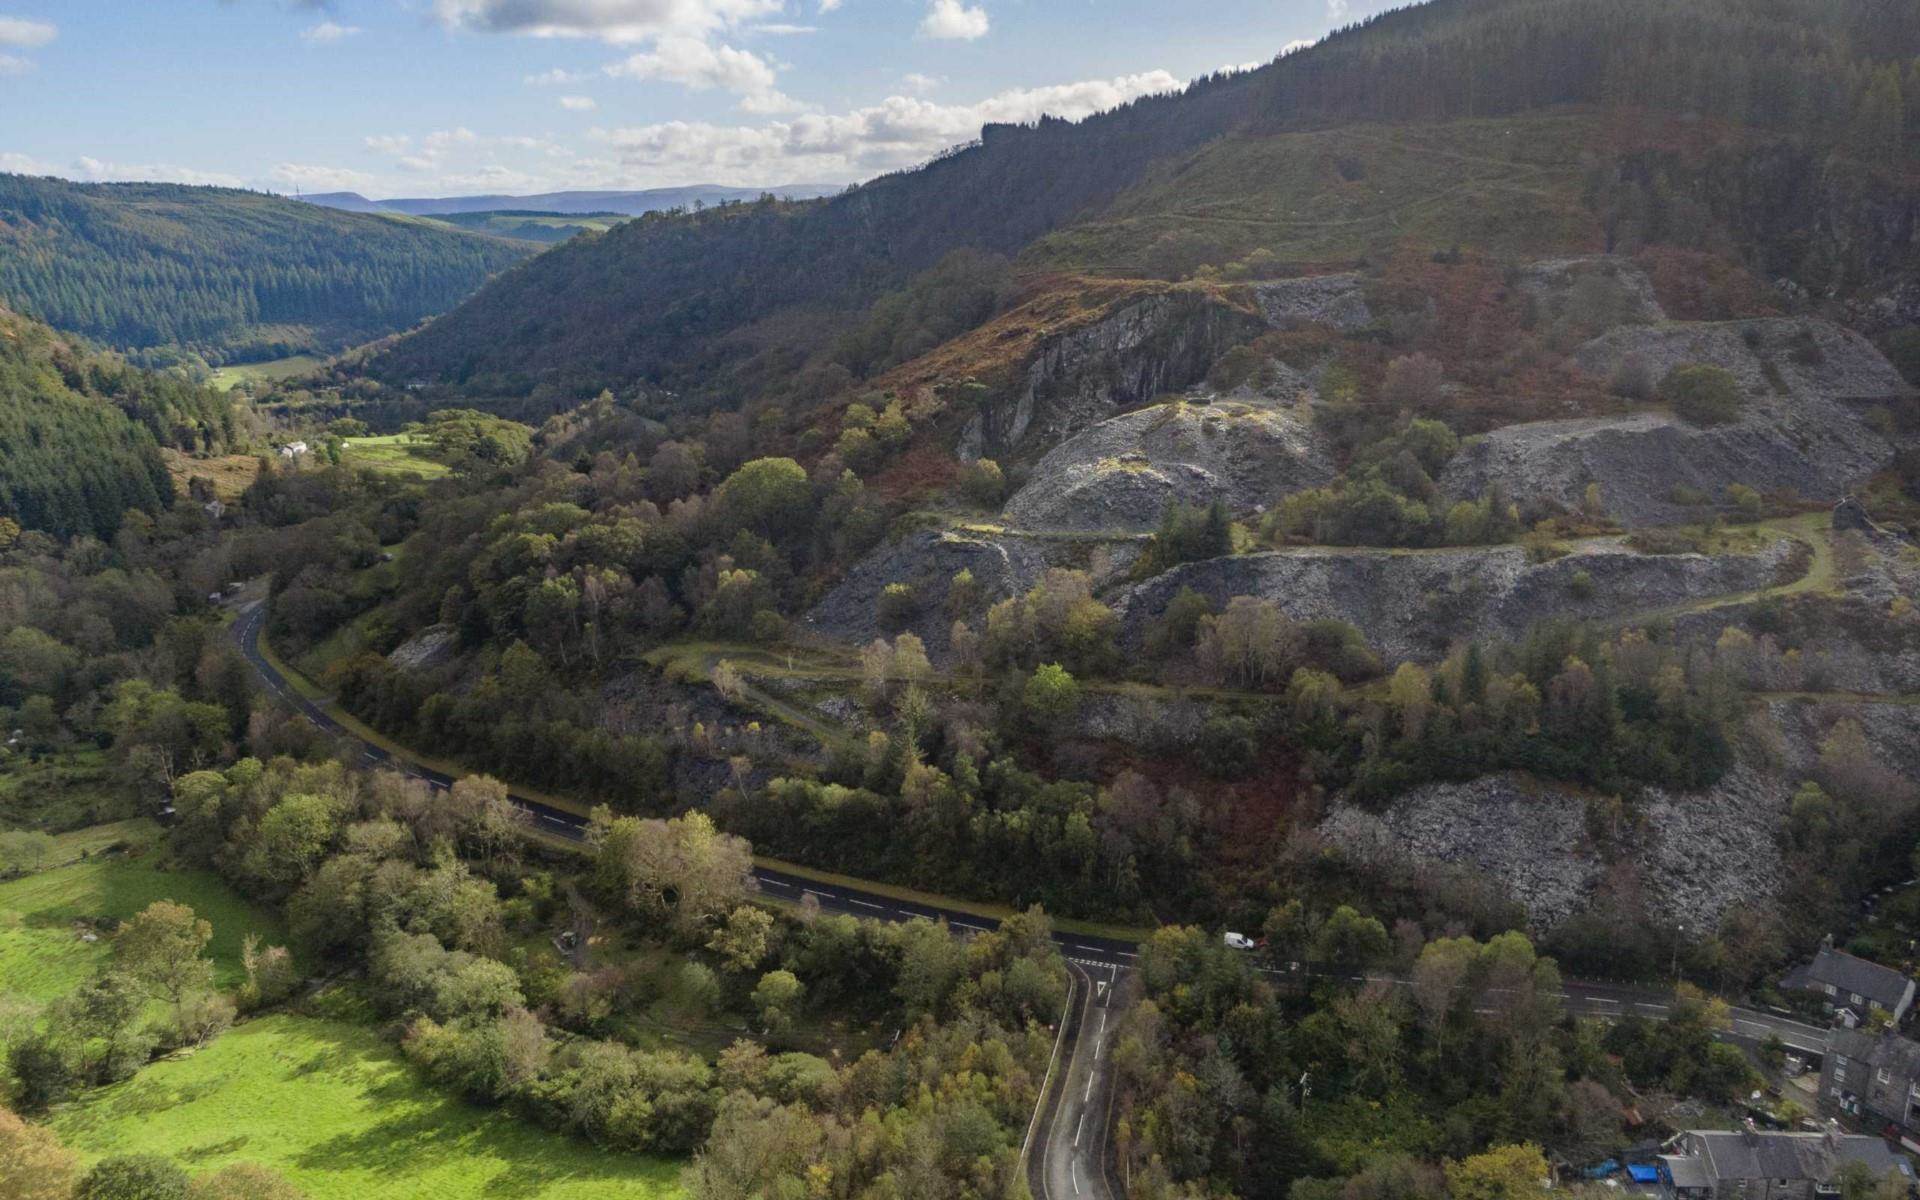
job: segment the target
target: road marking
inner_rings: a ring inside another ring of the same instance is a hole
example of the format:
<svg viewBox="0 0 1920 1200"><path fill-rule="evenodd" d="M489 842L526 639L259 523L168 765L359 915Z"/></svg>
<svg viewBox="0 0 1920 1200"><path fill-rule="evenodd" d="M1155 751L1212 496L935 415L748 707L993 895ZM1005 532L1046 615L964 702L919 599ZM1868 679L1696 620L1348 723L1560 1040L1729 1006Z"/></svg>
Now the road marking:
<svg viewBox="0 0 1920 1200"><path fill-rule="evenodd" d="M1077 1160L1070 1163L1070 1173L1074 1189L1075 1196L1082 1194L1081 1186L1078 1179L1077 1170Z"/></svg>
<svg viewBox="0 0 1920 1200"><path fill-rule="evenodd" d="M1081 1113L1077 1124L1074 1145L1078 1147L1081 1143L1084 1128L1086 1113L1084 1109Z"/></svg>
<svg viewBox="0 0 1920 1200"><path fill-rule="evenodd" d="M849 903L876 911L885 911L881 905L857 899L848 898Z"/></svg>
<svg viewBox="0 0 1920 1200"><path fill-rule="evenodd" d="M1095 1073L1090 1071L1088 1076L1086 1088L1083 1095L1083 1103L1090 1100L1091 1089L1095 1080Z"/></svg>

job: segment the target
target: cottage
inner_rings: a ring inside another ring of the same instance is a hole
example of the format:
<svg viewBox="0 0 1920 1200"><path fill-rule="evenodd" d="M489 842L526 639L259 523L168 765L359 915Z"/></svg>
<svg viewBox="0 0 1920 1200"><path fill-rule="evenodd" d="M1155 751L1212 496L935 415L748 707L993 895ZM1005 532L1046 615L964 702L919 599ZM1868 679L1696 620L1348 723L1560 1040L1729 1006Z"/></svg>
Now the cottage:
<svg viewBox="0 0 1920 1200"><path fill-rule="evenodd" d="M1687 1131L1676 1140L1675 1152L1659 1157L1662 1191L1674 1200L1814 1200L1840 1196L1840 1174L1847 1163L1861 1163L1878 1179L1893 1170L1911 1184L1915 1176L1909 1163L1879 1138L1841 1133L1836 1126L1823 1133L1759 1132L1750 1127L1743 1131Z"/></svg>
<svg viewBox="0 0 1920 1200"><path fill-rule="evenodd" d="M1793 969L1781 980L1783 989L1813 992L1823 998L1827 1011L1851 1029L1877 1014L1896 1024L1906 1016L1916 996L1916 981L1899 971L1834 949L1829 938L1810 963Z"/></svg>
<svg viewBox="0 0 1920 1200"><path fill-rule="evenodd" d="M1831 1112L1845 1113L1873 1126L1914 1152L1920 1152L1920 1043L1888 1032L1878 1034L1839 1029L1830 1032L1822 1069L1820 1094L1822 1106Z"/></svg>
<svg viewBox="0 0 1920 1200"><path fill-rule="evenodd" d="M278 453L283 459L294 460L309 453L309 447L305 441L295 441L278 446Z"/></svg>

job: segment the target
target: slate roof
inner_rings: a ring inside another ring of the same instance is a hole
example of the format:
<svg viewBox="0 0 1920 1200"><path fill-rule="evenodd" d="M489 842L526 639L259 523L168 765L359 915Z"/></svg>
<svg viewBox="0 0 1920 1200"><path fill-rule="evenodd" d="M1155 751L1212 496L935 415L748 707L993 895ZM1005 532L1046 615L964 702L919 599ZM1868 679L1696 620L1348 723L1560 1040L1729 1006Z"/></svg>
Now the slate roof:
<svg viewBox="0 0 1920 1200"><path fill-rule="evenodd" d="M1716 1181L1765 1178L1825 1182L1831 1180L1843 1164L1854 1160L1865 1164L1877 1178L1893 1168L1910 1181L1915 1177L1905 1158L1892 1152L1880 1137L1802 1133L1719 1131L1692 1131L1687 1137L1701 1148L1699 1154L1663 1157L1678 1186L1711 1186ZM1693 1178L1695 1170L1702 1170L1705 1182L1681 1184L1681 1172Z"/></svg>
<svg viewBox="0 0 1920 1200"><path fill-rule="evenodd" d="M1890 1010L1896 1008L1905 996L1910 980L1900 971L1854 956L1828 946L1823 946L1810 964L1794 968L1782 980L1783 986L1792 989L1812 989L1831 982L1842 995L1836 998L1844 1001L1846 993L1856 993L1880 1004Z"/></svg>
<svg viewBox="0 0 1920 1200"><path fill-rule="evenodd" d="M1828 1041L1829 1051L1867 1065L1875 1070L1884 1069L1894 1076L1920 1081L1920 1043L1889 1032L1880 1034L1836 1029L1830 1033Z"/></svg>

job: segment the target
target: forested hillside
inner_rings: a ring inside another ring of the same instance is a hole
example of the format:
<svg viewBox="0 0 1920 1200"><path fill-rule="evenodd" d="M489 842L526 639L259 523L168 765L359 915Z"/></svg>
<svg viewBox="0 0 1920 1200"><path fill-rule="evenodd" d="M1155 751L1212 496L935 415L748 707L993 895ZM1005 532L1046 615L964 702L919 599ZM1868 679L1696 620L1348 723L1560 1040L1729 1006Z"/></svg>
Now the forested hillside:
<svg viewBox="0 0 1920 1200"><path fill-rule="evenodd" d="M1478 196L1383 195L1364 171L1377 134L1360 123L1452 121L1570 109L1595 118L1576 129L1502 131L1454 154L1446 168L1517 167L1511 250L1540 254L1601 249L1623 237L1698 245L1703 227L1761 269L1810 274L1810 286L1853 286L1911 260L1916 217L1913 128L1920 127L1920 14L1875 0L1783 0L1770 4L1445 0L1359 25L1257 72L1201 80L1180 96L1150 98L1082 122L987 128L980 144L819 204L766 203L642 219L598 239L582 239L505 278L378 360L373 370L388 381L433 379L488 393L524 395L543 383L579 396L636 381L737 393L801 369L821 337L959 248L1018 255L1041 236L1075 225L1109 231L1085 247L1053 239L1024 262L1033 271L1088 268L1180 279L1255 236L1314 229L1324 234L1295 263L1356 263L1414 242L1448 246L1458 223L1406 224L1408 206L1506 225L1513 213L1480 209ZM1204 172L1196 189L1188 162L1240 164L1282 136L1320 132L1320 142L1278 153L1326 167L1277 214L1193 214L1220 199L1254 205L1297 170ZM1743 127L1701 160L1681 135L1702 117ZM1538 163L1509 161L1502 134L1517 148L1551 140L1568 169L1534 179ZM1182 229L1186 245L1158 246L1152 226L1112 228L1108 206L1136 221L1155 215ZM1386 209L1369 222L1330 221L1325 210L1370 195ZM782 388L819 395L851 381L829 369ZM1534 221L1537 211L1575 215L1574 225ZM1439 163L1399 164L1425 180Z"/></svg>
<svg viewBox="0 0 1920 1200"><path fill-rule="evenodd" d="M174 493L158 449L162 445L216 451L227 447L235 432L233 413L224 397L173 377L134 369L111 359L76 349L42 326L0 309L0 515L25 527L64 536L85 532L109 539L129 509L155 513L170 502Z"/></svg>
<svg viewBox="0 0 1920 1200"><path fill-rule="evenodd" d="M0 301L58 328L128 351L182 351L216 364L312 351L332 351L402 329L458 303L493 273L532 252L528 245L401 218L340 212L254 192L161 184L86 184L0 174Z"/></svg>

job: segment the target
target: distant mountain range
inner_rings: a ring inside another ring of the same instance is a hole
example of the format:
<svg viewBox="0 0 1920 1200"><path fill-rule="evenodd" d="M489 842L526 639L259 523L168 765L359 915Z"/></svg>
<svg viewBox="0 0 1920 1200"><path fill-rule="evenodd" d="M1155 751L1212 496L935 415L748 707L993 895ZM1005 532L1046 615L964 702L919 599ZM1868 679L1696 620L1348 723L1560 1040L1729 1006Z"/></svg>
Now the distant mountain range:
<svg viewBox="0 0 1920 1200"><path fill-rule="evenodd" d="M710 205L733 201L753 200L770 193L783 199L802 200L835 195L846 189L844 184L794 184L763 188L744 188L704 185L631 191L570 191L531 195L491 195L433 198L404 198L372 200L353 192L310 194L298 198L315 205L354 212L386 212L420 216L503 211L580 214L618 213L629 216L692 206L697 202Z"/></svg>

